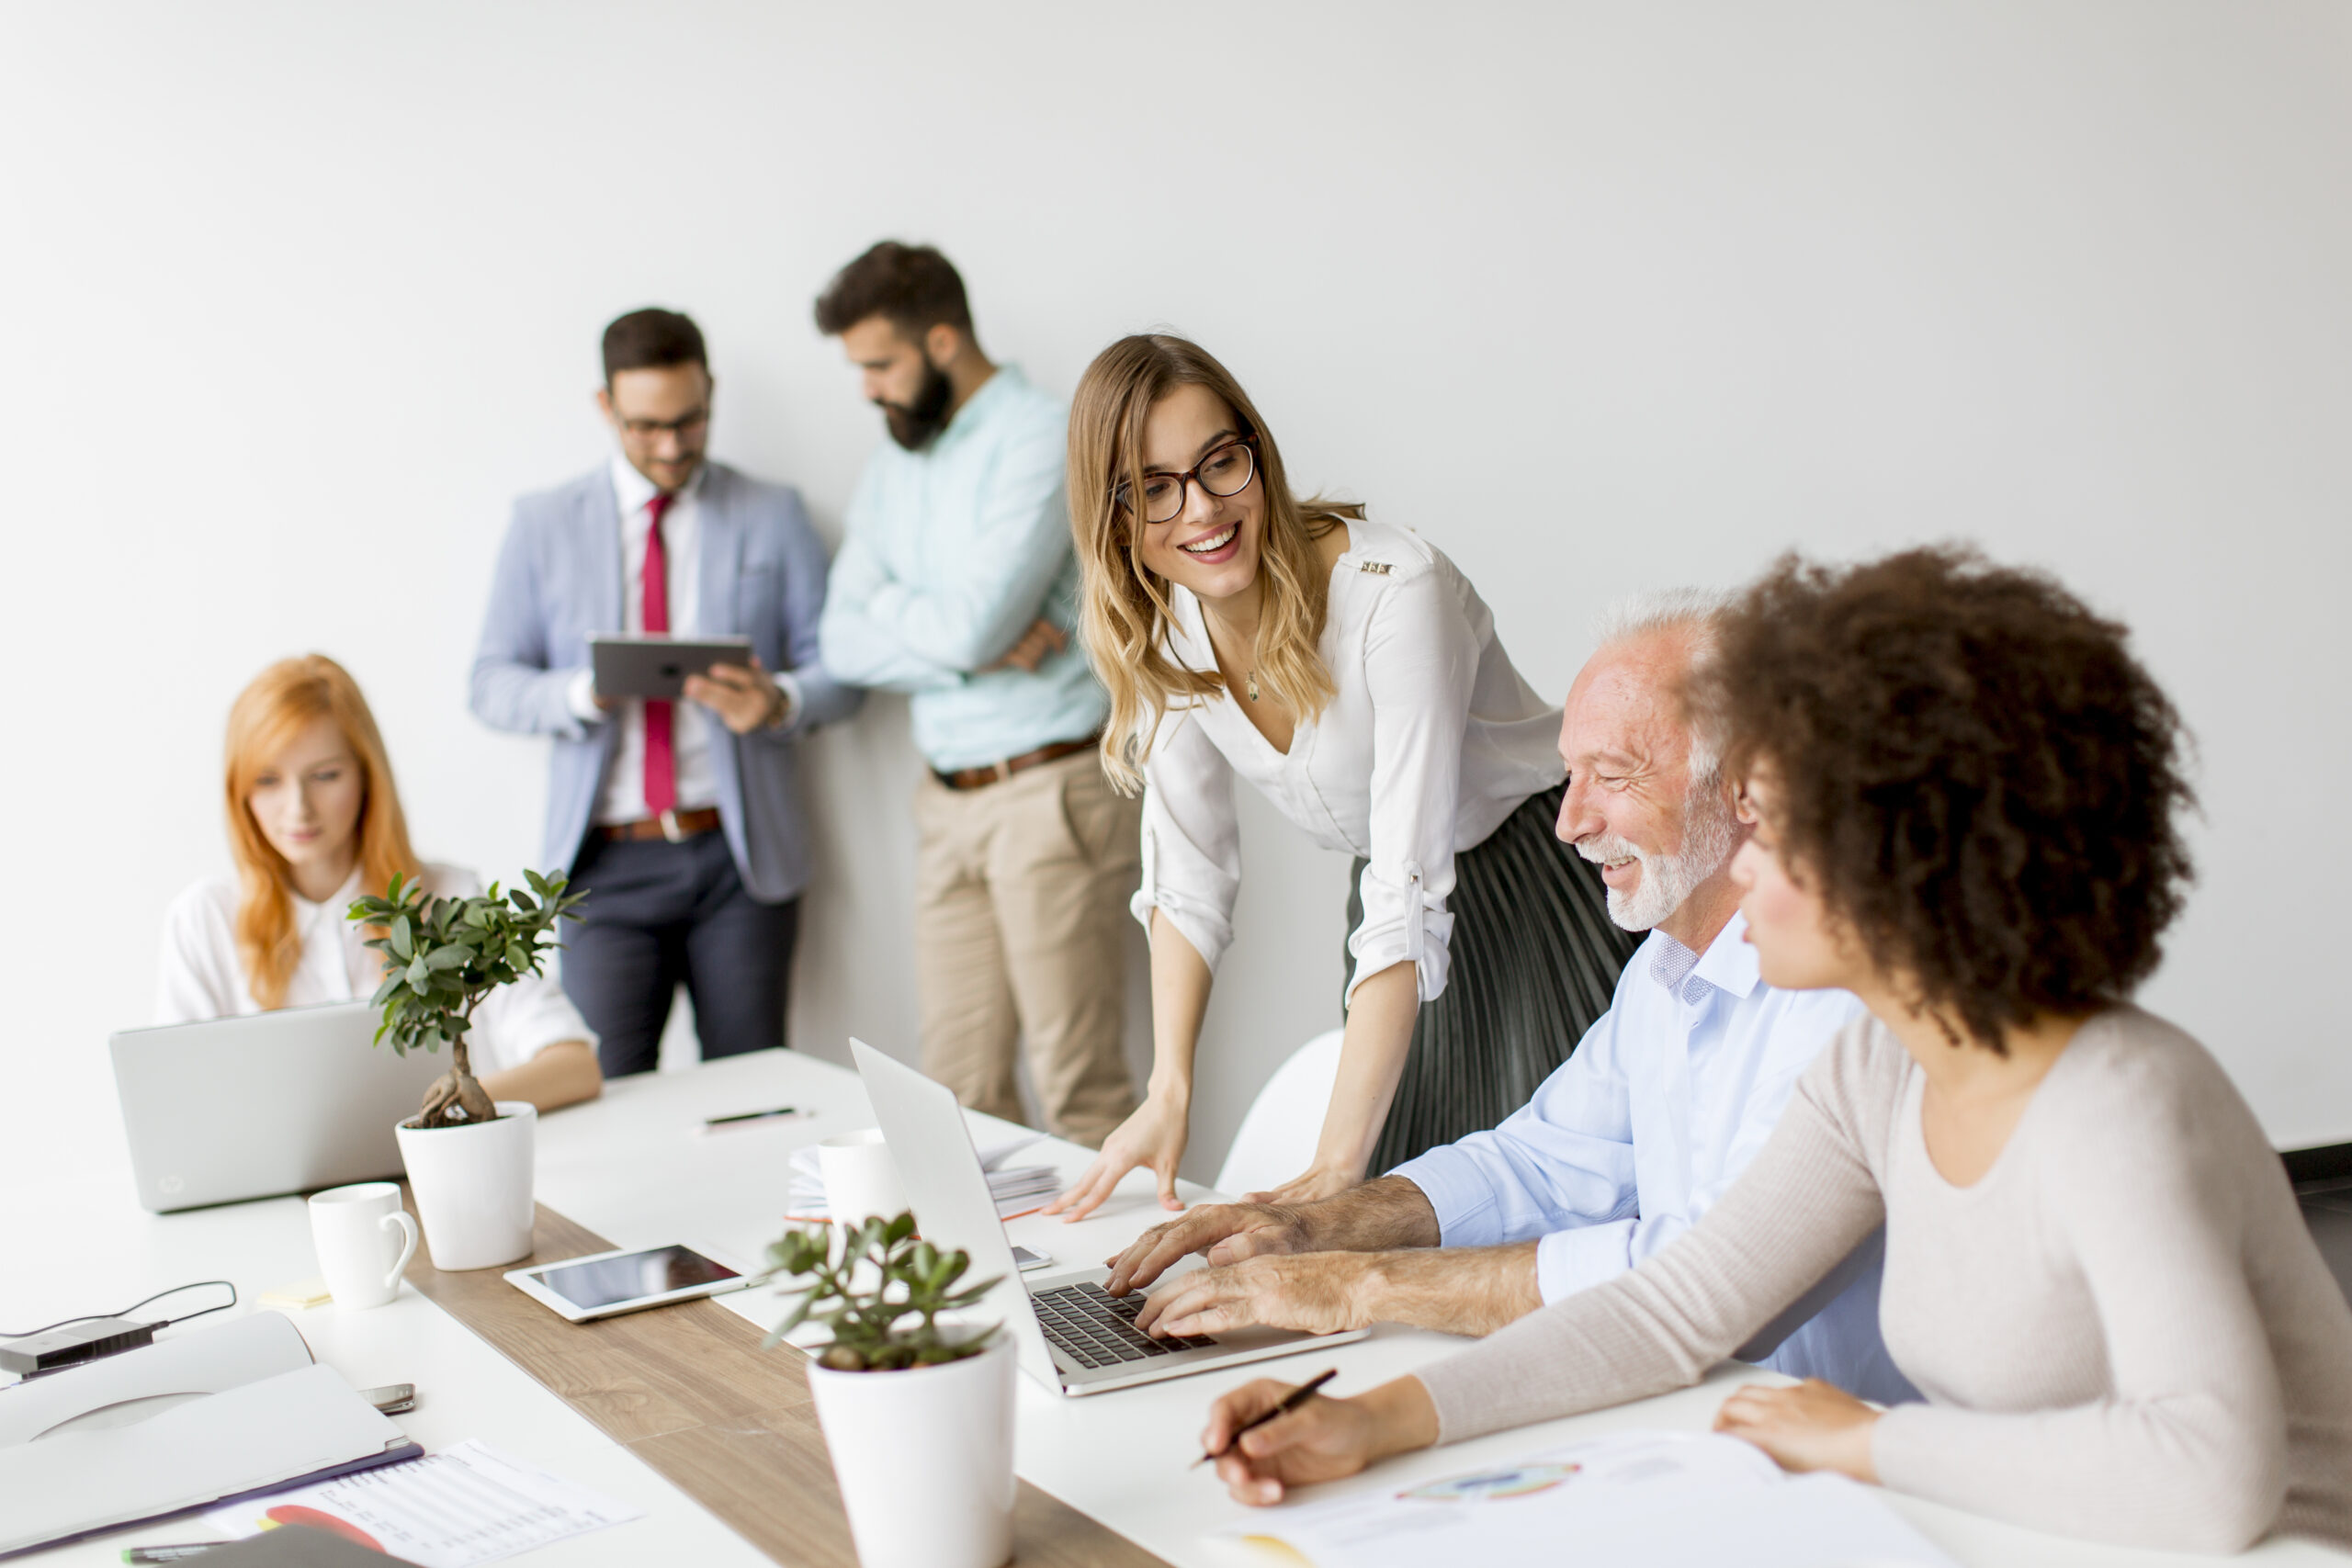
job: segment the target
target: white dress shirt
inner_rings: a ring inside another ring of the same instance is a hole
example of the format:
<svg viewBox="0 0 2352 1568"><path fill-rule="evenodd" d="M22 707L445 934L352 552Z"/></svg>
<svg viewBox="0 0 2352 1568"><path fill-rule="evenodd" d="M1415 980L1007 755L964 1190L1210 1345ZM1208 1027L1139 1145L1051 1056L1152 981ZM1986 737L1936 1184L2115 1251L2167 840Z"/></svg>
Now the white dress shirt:
<svg viewBox="0 0 2352 1568"><path fill-rule="evenodd" d="M1798 1081L1839 1029L1864 1010L1845 990L1783 991L1763 984L1743 916L1736 914L1702 955L1654 931L1621 973L1611 1007L1523 1108L1497 1127L1429 1152L1395 1168L1430 1198L1446 1247L1503 1245L1539 1237L1536 1281L1546 1304L1624 1273L1691 1228L1766 1144ZM1764 1361L1794 1376L1819 1376L1871 1398L1911 1397L1880 1342L1875 1317L1879 1270L1872 1266Z"/></svg>
<svg viewBox="0 0 2352 1568"><path fill-rule="evenodd" d="M1367 859L1361 887L1364 919L1348 941L1356 965L1349 987L1402 961L1415 963L1423 1002L1446 987L1454 854L1482 842L1522 802L1565 777L1556 748L1561 709L1544 704L1513 668L1477 592L1443 555L1407 530L1356 521L1333 570L1319 651L1338 694L1319 716L1298 720L1288 753L1277 752L1242 713L1240 691L1166 715L1146 764L1141 886L1130 907L1148 930L1154 908L1167 915L1213 970L1231 939L1231 916L1241 872L1232 781L1246 778L1321 846ZM1197 599L1177 587L1169 651L1188 669L1216 670Z"/></svg>
<svg viewBox="0 0 2352 1568"><path fill-rule="evenodd" d="M236 946L234 925L242 891L232 878L209 878L187 888L165 915L154 1022L165 1025L260 1013ZM298 1007L369 999L382 981L382 953L364 947L364 931L344 918L349 904L360 895L360 873L356 872L324 903L314 903L288 891L301 953L282 1006ZM471 1065L477 1075L518 1066L558 1042L578 1039L594 1048L597 1042L549 971L493 990L476 1010L468 1042ZM435 896L466 897L482 891L478 876L460 868L429 863L421 869L425 889Z"/></svg>
<svg viewBox="0 0 2352 1568"><path fill-rule="evenodd" d="M594 701L593 670L581 670L568 696L574 715L589 724L613 722L618 727L592 821L599 825L632 822L650 817L644 795L645 726L643 700L619 698L611 711L599 708ZM688 637L699 631L699 492L706 469L698 465L693 477L674 496L662 518L669 635ZM644 571L651 527L650 504L659 490L622 456L614 456L610 467L620 522L625 634L643 635ZM673 748L676 811L712 807L718 798L708 754L717 716L700 705L682 699L673 704Z"/></svg>

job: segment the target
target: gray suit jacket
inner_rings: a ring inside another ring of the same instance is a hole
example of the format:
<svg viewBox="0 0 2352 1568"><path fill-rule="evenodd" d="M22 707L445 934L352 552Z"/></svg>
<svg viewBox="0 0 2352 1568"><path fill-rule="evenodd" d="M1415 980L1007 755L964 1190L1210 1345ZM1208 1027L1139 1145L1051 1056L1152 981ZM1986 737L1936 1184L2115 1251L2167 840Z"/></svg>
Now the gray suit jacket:
<svg viewBox="0 0 2352 1568"><path fill-rule="evenodd" d="M818 623L826 590L828 562L796 491L710 463L699 491L699 631L748 637L766 668L793 671L802 702L787 727L739 737L711 719L711 760L726 839L747 891L764 903L783 902L804 888L809 858L794 751L798 735L854 712L864 694L828 677L819 660ZM494 728L553 737L543 865L570 869L578 858L616 739L614 724L582 724L566 700L575 671L589 663L588 636L624 627L620 522L609 472L602 468L578 480L518 501L499 558L470 685L471 711Z"/></svg>

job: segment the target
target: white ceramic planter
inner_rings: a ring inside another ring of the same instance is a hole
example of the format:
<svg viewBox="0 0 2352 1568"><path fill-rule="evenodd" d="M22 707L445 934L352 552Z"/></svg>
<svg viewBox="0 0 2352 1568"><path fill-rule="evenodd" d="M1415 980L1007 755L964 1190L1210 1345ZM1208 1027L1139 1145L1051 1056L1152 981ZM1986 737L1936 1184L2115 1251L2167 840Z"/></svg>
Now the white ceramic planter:
<svg viewBox="0 0 2352 1568"><path fill-rule="evenodd" d="M842 1372L808 1363L809 1381L862 1568L999 1568L1010 1560L1014 1501L1014 1354L1002 1337L981 1355L939 1366L892 1371Z"/></svg>
<svg viewBox="0 0 2352 1568"><path fill-rule="evenodd" d="M475 1269L515 1262L530 1255L535 1214L534 1193L535 1108L526 1101L498 1101L499 1119L476 1124L430 1129L395 1128L433 1267L443 1271Z"/></svg>

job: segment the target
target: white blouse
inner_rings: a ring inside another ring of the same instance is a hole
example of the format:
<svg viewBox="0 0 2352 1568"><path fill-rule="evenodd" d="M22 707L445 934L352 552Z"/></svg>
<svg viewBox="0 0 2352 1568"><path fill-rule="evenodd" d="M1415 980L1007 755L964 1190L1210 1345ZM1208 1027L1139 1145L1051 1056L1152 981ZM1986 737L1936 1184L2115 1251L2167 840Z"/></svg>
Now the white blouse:
<svg viewBox="0 0 2352 1568"><path fill-rule="evenodd" d="M1231 916L1241 874L1232 780L1245 777L1319 845L1368 860L1361 883L1363 919L1348 940L1356 964L1349 987L1402 961L1416 964L1420 999L1436 998L1446 987L1454 854L1480 843L1527 798L1561 782L1566 771L1556 750L1561 709L1544 704L1514 669L1475 589L1442 554L1407 530L1362 522L1350 524L1350 548L1334 563L1320 653L1338 692L1322 715L1298 722L1288 753L1275 751L1230 696L1199 702L1164 715L1145 768L1141 886L1130 907L1148 930L1154 908L1165 913L1213 969L1232 939ZM1213 671L1216 664L1195 597L1178 587L1168 649L1185 668Z"/></svg>
<svg viewBox="0 0 2352 1568"><path fill-rule="evenodd" d="M234 880L210 877L187 888L165 915L154 1022L162 1026L265 1011L254 998L236 947L234 925L241 892ZM289 891L294 921L303 947L282 1005L295 1007L368 999L382 980L383 955L363 946L364 932L343 917L350 903L361 894L356 872L325 903L313 903ZM477 1074L520 1066L553 1043L579 1039L594 1048L597 1042L550 972L492 991L478 1008L469 1037L469 1057ZM443 897L469 897L482 890L478 876L462 868L429 863L421 869L427 892Z"/></svg>

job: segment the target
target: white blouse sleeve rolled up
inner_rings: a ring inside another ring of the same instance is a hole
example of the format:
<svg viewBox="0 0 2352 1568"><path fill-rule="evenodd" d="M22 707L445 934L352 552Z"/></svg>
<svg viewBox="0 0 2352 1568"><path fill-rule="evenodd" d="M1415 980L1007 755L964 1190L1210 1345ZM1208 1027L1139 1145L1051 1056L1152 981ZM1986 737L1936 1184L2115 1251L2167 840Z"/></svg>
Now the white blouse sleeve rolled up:
<svg viewBox="0 0 2352 1568"><path fill-rule="evenodd" d="M1347 995L1371 976L1404 962L1415 965L1419 999L1436 998L1445 989L1453 918L1444 902L1454 886L1454 849L1465 729L1480 659L1479 640L1445 574L1423 570L1388 585L1366 628L1362 671L1373 715L1368 855L1359 887L1364 914L1347 944L1356 962Z"/></svg>
<svg viewBox="0 0 2352 1568"><path fill-rule="evenodd" d="M1131 900L1131 911L1149 932L1153 909L1164 913L1213 972L1232 939L1232 918L1241 874L1233 768L1191 712L1167 715L1145 766L1140 885Z"/></svg>

